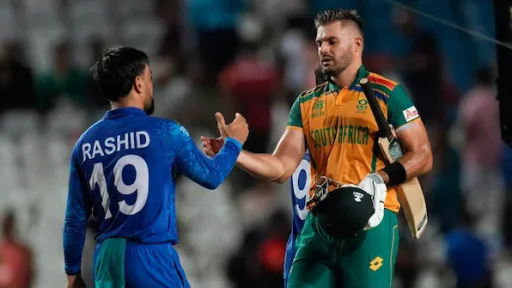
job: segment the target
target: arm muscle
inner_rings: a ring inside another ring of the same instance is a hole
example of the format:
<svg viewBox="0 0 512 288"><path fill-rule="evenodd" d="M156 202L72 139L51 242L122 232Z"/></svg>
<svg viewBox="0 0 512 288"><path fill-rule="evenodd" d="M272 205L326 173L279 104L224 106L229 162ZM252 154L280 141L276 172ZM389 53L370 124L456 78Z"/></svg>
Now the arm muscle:
<svg viewBox="0 0 512 288"><path fill-rule="evenodd" d="M409 124L405 127L400 127L403 129L398 129L397 136L405 152L405 154L399 161L404 167L407 173L407 181L415 177L425 174L431 170L433 162L431 149L426 130L422 121L418 119L414 122Z"/></svg>
<svg viewBox="0 0 512 288"><path fill-rule="evenodd" d="M282 183L286 181L293 173L299 164L305 153L305 142L303 132L299 129L287 129L281 138L273 154L260 154L243 151L240 155L237 161L237 165L242 169L256 177L264 180Z"/></svg>

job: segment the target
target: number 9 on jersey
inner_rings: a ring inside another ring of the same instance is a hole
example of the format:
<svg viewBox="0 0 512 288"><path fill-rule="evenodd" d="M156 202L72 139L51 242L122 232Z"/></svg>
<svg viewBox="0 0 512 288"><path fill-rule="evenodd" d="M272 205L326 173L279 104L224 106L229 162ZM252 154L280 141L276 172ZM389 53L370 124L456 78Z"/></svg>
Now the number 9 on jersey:
<svg viewBox="0 0 512 288"><path fill-rule="evenodd" d="M292 175L292 195L295 199L295 204L293 208L297 216L302 220L304 220L308 214L307 206L306 204L309 199L309 193L311 185L311 173L310 166L309 157L305 157L300 163L297 169Z"/></svg>

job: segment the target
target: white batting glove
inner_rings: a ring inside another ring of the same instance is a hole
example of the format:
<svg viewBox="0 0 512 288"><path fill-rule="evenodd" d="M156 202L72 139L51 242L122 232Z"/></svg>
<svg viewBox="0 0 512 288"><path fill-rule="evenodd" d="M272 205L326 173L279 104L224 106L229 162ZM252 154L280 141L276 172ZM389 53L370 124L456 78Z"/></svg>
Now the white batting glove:
<svg viewBox="0 0 512 288"><path fill-rule="evenodd" d="M358 187L365 191L372 196L373 205L375 210L373 215L370 218L364 230L368 230L377 226L382 222L384 215L384 202L386 198L387 192L387 187L382 177L376 173L373 173L368 175L359 183Z"/></svg>

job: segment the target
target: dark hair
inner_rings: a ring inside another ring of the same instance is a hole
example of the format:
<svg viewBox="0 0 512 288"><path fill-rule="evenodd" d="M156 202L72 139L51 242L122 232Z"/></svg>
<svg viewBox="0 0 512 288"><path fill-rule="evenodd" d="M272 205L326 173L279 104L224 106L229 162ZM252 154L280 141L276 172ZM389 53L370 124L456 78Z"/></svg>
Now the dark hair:
<svg viewBox="0 0 512 288"><path fill-rule="evenodd" d="M350 21L356 24L362 35L363 31L363 22L357 10L353 9L330 9L332 10L327 10L319 12L315 17L314 22L316 28L323 25L330 24L337 21L345 22Z"/></svg>
<svg viewBox="0 0 512 288"><path fill-rule="evenodd" d="M488 67L482 67L477 70L474 75L474 79L476 83L476 84L485 85L493 85L493 77L491 69Z"/></svg>
<svg viewBox="0 0 512 288"><path fill-rule="evenodd" d="M136 77L142 75L146 66L149 62L148 56L142 51L129 47L118 46L107 49L100 57L90 70L93 79L101 94L111 101L117 101L121 98L126 96L130 93Z"/></svg>

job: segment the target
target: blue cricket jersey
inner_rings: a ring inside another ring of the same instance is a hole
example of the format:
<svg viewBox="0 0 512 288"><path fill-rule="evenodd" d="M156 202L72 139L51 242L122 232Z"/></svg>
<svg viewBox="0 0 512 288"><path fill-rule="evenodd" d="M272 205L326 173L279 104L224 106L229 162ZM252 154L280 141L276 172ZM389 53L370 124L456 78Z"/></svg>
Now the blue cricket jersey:
<svg viewBox="0 0 512 288"><path fill-rule="evenodd" d="M231 171L241 150L241 143L228 137L221 151L214 158L209 158L199 150L184 127L173 121L147 116L143 110L131 107L108 111L102 119L90 127L79 139L73 149L70 162L69 190L64 224L63 241L65 260L65 270L67 274L75 274L80 271L82 252L85 239L86 222L91 213L98 219L97 239L98 243L109 238L124 238L135 243L148 244L169 243L174 244L178 243L178 236L175 203L175 174L181 173L207 189L214 189L220 185Z"/></svg>
<svg viewBox="0 0 512 288"><path fill-rule="evenodd" d="M305 219L309 212L307 209L306 204L309 199L309 191L312 183L311 182L310 157L308 150L303 159L296 170L292 175L290 180L291 190L292 214L292 220L291 233L289 237L286 249L284 268L284 279L287 279L289 274L296 251L295 243L296 239L304 225Z"/></svg>

